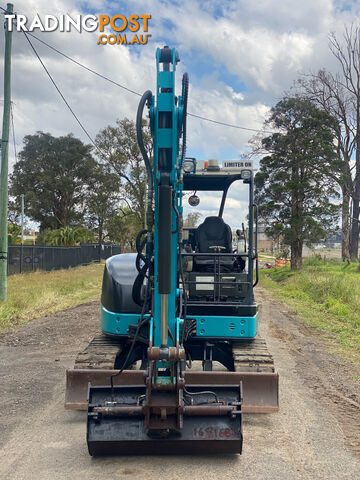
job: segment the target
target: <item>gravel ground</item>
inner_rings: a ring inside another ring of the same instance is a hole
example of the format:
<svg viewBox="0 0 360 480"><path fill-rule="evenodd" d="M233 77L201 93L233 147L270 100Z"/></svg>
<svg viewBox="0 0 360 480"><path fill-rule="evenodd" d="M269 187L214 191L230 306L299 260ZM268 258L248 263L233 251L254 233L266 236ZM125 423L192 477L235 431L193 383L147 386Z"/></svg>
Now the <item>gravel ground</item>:
<svg viewBox="0 0 360 480"><path fill-rule="evenodd" d="M0 445L2 449L0 477L9 480L52 480L73 478L90 480L131 479L139 480L163 478L174 479L277 479L281 480L310 479L360 479L360 371L327 351L327 344L319 333L302 325L281 303L273 301L270 295L258 289L258 298L262 305L261 334L266 338L280 376L280 413L271 415L244 415L244 448L242 456L134 457L91 458L87 452L85 437L85 412L64 411L65 370L72 367L76 353L85 346L98 330L98 302L88 303L38 320L0 336L0 367L1 389Z"/></svg>

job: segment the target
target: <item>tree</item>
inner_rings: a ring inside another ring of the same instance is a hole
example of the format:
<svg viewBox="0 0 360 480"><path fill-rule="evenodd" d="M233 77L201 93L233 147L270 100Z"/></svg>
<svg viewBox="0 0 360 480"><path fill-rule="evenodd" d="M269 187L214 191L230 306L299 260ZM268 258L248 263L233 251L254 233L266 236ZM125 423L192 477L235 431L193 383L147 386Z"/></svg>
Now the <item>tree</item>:
<svg viewBox="0 0 360 480"><path fill-rule="evenodd" d="M140 225L144 225L145 215L146 172L144 162L137 143L135 123L126 118L125 119L116 121L116 126L108 126L104 129L100 131L96 138L96 143L102 153L101 160L104 164L109 166L118 177L120 181L120 200L138 219ZM150 159L152 151L152 142L149 128L144 127L144 144Z"/></svg>
<svg viewBox="0 0 360 480"><path fill-rule="evenodd" d="M86 185L96 165L95 161L91 155L91 146L85 144L71 134L56 138L48 133L38 132L34 135L29 135L24 138L24 148L19 154L19 159L16 163L11 178L11 195L15 196L25 195L25 215L40 223L40 229L65 227L77 223L82 217L81 208L83 204L86 192Z"/></svg>
<svg viewBox="0 0 360 480"><path fill-rule="evenodd" d="M326 236L326 232L336 219L337 206L331 203L331 199L338 195L331 174L338 167L333 138L333 118L309 101L298 97L285 98L272 108L268 124L279 131L263 139L263 147L269 153L260 161L260 171L255 175L256 195L260 215L267 225L267 230L270 235L283 235L283 243L291 247L291 269L299 269L302 265L302 251L304 243L308 245L319 242Z"/></svg>
<svg viewBox="0 0 360 480"><path fill-rule="evenodd" d="M20 238L21 232L21 228L19 225L12 223L8 223L8 243L11 244L16 244L18 239Z"/></svg>
<svg viewBox="0 0 360 480"><path fill-rule="evenodd" d="M201 218L201 214L198 212L191 212L185 217L184 222L184 227L193 228L195 228L196 227L198 223L200 218Z"/></svg>
<svg viewBox="0 0 360 480"><path fill-rule="evenodd" d="M307 75L298 80L298 84L301 88L302 95L309 99L319 107L336 119L334 126L334 135L336 143L336 151L339 161L339 171L333 172L334 180L339 184L342 193L341 216L342 257L343 261L350 260L350 230L351 226L350 213L350 202L353 189L353 184L351 172L351 160L355 149L352 109L352 103L349 93L342 85L340 74L335 75L323 69L316 74Z"/></svg>
<svg viewBox="0 0 360 480"><path fill-rule="evenodd" d="M355 175L352 193L352 199L353 203L352 212L352 220L350 244L350 257L355 260L358 259L360 224L359 225L360 207L360 27L354 27L353 24L350 28L346 28L343 39L343 44L339 41L335 34L330 35L330 48L333 54L339 63L341 71L340 85L348 93L353 119L353 139L355 146Z"/></svg>
<svg viewBox="0 0 360 480"><path fill-rule="evenodd" d="M18 225L20 223L21 219L21 207L20 202L16 202L15 200L9 199L8 204L8 223L10 224L14 224Z"/></svg>
<svg viewBox="0 0 360 480"><path fill-rule="evenodd" d="M358 257L359 242L360 188L360 27L346 28L341 42L333 32L330 36L330 49L339 64L339 72L334 74L323 69L316 74L308 75L299 81L305 95L338 120L338 125L336 133L338 155L343 163L338 181L341 186L343 198L342 209L342 255L344 260L350 256L355 261ZM355 152L355 166L351 166L352 157ZM350 197L352 201L352 215L350 205ZM351 175L354 167L356 175ZM351 225L351 234L348 233Z"/></svg>
<svg viewBox="0 0 360 480"><path fill-rule="evenodd" d="M138 216L126 206L121 208L118 215L111 217L106 224L107 233L110 241L120 244L124 250L127 249L131 251L135 251L135 242L137 235L143 228Z"/></svg>
<svg viewBox="0 0 360 480"><path fill-rule="evenodd" d="M93 171L92 177L89 181L88 192L86 196L86 222L89 228L95 231L97 235L99 244L104 242L106 235L106 225L112 217L116 217L119 209L119 196L120 182L118 176L110 171L110 166L99 164Z"/></svg>

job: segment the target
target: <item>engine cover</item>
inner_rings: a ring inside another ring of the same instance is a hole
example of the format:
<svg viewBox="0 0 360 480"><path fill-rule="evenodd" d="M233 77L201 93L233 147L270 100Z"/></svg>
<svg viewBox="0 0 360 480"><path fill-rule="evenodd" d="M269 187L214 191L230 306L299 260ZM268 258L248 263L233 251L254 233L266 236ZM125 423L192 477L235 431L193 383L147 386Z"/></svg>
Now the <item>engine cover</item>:
<svg viewBox="0 0 360 480"><path fill-rule="evenodd" d="M138 274L135 263L136 257L136 253L125 253L112 256L106 260L104 271L102 289L101 302L104 307L108 310L115 313L140 313L142 308L134 302L132 295L132 290L134 282Z"/></svg>

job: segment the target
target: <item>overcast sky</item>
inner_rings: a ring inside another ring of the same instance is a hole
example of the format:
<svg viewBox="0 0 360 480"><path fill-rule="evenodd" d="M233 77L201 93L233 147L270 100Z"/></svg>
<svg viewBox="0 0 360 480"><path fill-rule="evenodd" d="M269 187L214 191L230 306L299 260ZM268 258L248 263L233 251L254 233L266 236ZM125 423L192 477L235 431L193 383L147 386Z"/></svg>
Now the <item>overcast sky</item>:
<svg viewBox="0 0 360 480"><path fill-rule="evenodd" d="M178 80L186 70L190 77L189 112L213 119L250 128L261 129L270 107L276 103L300 74L323 67L335 70L337 66L328 49L328 33L334 31L340 36L346 24L359 21L360 3L355 0L255 0L223 0L195 1L134 0L130 2L93 0L88 2L64 0L22 0L15 3L15 11L26 15L32 19L35 13L45 14L152 14L148 31L152 36L146 46L97 45L98 32L90 33L32 32L50 44L93 69L138 92L155 88L155 48L165 44L178 48L180 59ZM72 133L88 144L88 140L62 101L31 50L23 34L15 32L13 36L12 91L17 149L21 150L23 137L41 130L56 136ZM120 118L135 118L139 98L82 69L33 39L35 46L68 101L93 138L100 129ZM253 136L251 132L215 125L190 117L188 121L188 155L203 159L209 158L232 159L249 150L248 141ZM232 188L225 218L234 228L245 218L245 195ZM212 196L202 195L199 210L204 214L213 214L220 201ZM1 34L0 51L4 52L4 35ZM14 162L13 148L10 147L10 165ZM3 76L1 63L1 92Z"/></svg>

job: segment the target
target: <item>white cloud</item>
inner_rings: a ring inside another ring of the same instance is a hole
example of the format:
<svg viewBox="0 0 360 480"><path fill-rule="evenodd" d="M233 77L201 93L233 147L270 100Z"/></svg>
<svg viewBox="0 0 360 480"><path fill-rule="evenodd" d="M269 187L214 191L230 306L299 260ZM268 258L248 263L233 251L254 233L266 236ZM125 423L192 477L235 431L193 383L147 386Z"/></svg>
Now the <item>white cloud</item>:
<svg viewBox="0 0 360 480"><path fill-rule="evenodd" d="M153 36L148 46L97 46L95 33L36 33L39 37L93 69L140 93L149 88L155 91L155 48L167 41L178 48L182 61L179 65L179 73L189 71L191 81L189 111L212 119L256 129L261 127L269 109L291 85L299 73L324 66L335 67L335 61L328 52L327 37L331 29L341 33L344 23L358 20L359 5L355 2L324 0L307 0L294 4L293 0L221 1L194 1L134 0L129 8L134 12L148 12L152 14L150 29ZM24 136L40 129L59 136L71 132L88 143L87 139L66 107L30 49L23 34L13 33L12 91L18 151ZM103 127L125 116L135 118L138 98L80 68L36 41L32 41L72 107L93 137ZM188 151L197 150L202 156L223 158L231 152L244 152L253 133L211 124L189 117L188 122ZM57 0L50 3L46 0L19 0L16 4L16 11L32 17L34 13L59 15L67 12L74 15L86 10L101 13L122 10L118 3L101 0L81 1ZM3 34L0 41L0 52L4 47Z"/></svg>
<svg viewBox="0 0 360 480"><path fill-rule="evenodd" d="M328 0L305 0L295 6L293 0L260 0L252 3L246 0L230 1L208 1L164 2L153 0L157 12L158 26L169 18L174 26L171 32L182 55L186 56L186 67L191 76L193 68L199 78L191 90L189 111L228 123L232 123L258 129L266 118L270 105L274 104L300 74L326 66L331 69L336 68L336 62L328 50L328 36L330 31L336 31L340 36L345 25L357 20L360 8L357 2L348 2ZM201 149L206 156L221 155L222 151L230 147L239 152L246 150L251 133L189 119L189 145ZM197 64L200 58L201 63L213 64L213 73L197 74ZM245 90L238 89L227 80L228 74L246 86ZM159 30L158 37L162 37L164 28Z"/></svg>

